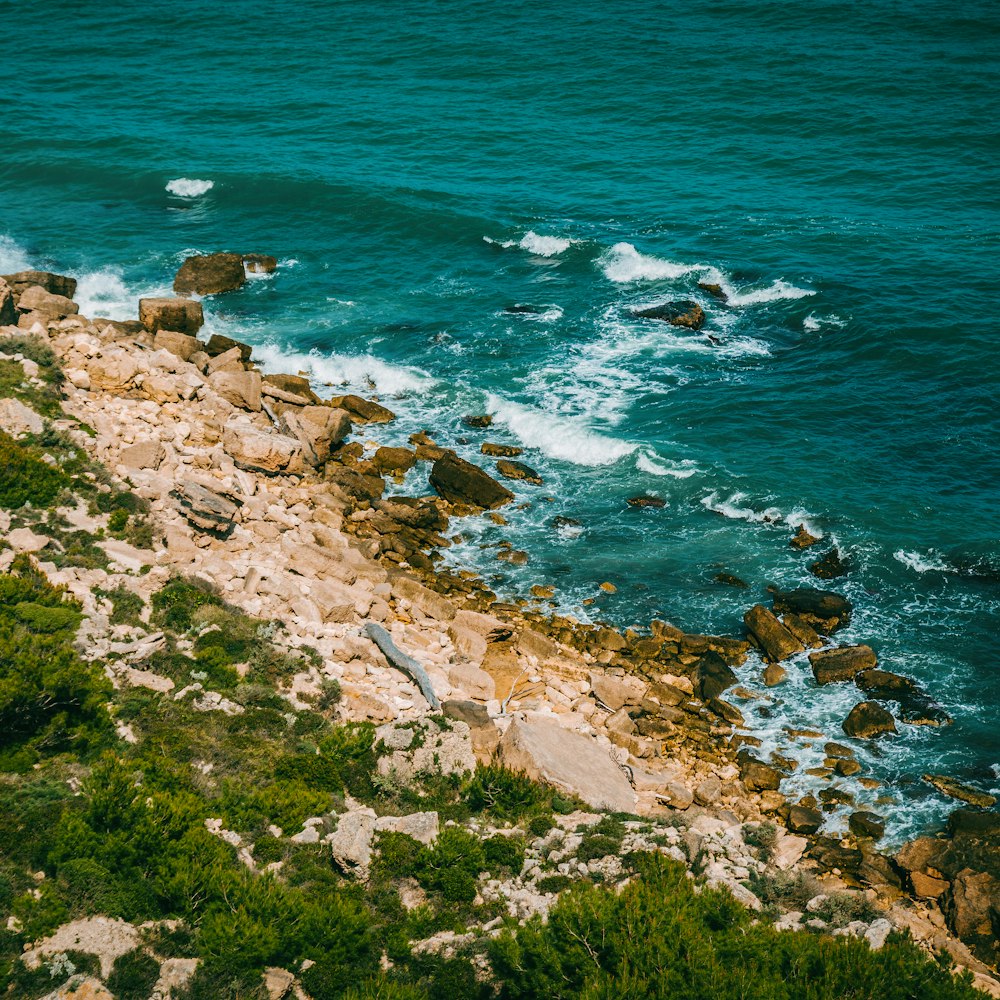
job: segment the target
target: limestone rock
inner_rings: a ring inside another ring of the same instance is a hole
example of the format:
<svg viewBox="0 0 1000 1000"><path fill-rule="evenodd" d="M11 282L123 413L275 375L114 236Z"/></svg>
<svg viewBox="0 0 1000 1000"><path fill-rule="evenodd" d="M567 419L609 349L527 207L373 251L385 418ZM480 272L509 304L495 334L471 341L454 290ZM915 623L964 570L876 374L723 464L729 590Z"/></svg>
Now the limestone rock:
<svg viewBox="0 0 1000 1000"><path fill-rule="evenodd" d="M635 808L636 796L626 776L611 758L608 750L589 737L563 728L556 723L545 721L523 721L515 719L501 738L498 750L499 759L511 769L524 771L532 778L545 781L564 792L577 796L594 808L631 813Z"/></svg>
<svg viewBox="0 0 1000 1000"><path fill-rule="evenodd" d="M815 834L823 824L823 814L815 809L798 805L790 806L788 817L788 829L794 833Z"/></svg>
<svg viewBox="0 0 1000 1000"><path fill-rule="evenodd" d="M598 699L612 711L616 711L626 705L638 705L643 699L648 687L647 683L635 676L627 675L623 677L617 677L608 674L594 673L591 677L591 690Z"/></svg>
<svg viewBox="0 0 1000 1000"><path fill-rule="evenodd" d="M766 764L747 752L743 752L739 755L740 775L745 786L752 791L778 791L783 775L779 769Z"/></svg>
<svg viewBox="0 0 1000 1000"><path fill-rule="evenodd" d="M515 497L513 493L495 481L479 467L456 456L448 455L434 462L429 478L431 485L440 496L453 503L460 503L479 508L494 509L512 501Z"/></svg>
<svg viewBox="0 0 1000 1000"><path fill-rule="evenodd" d="M996 797L945 775L923 774L923 779L945 795L981 808L988 809L997 803Z"/></svg>
<svg viewBox="0 0 1000 1000"><path fill-rule="evenodd" d="M165 451L162 444L157 440L144 440L122 449L120 453L120 462L128 468L138 470L156 470L165 457Z"/></svg>
<svg viewBox="0 0 1000 1000"><path fill-rule="evenodd" d="M910 875L910 882L915 896L925 898L937 899L949 889L950 883L945 879L938 878L919 871L912 871Z"/></svg>
<svg viewBox="0 0 1000 1000"><path fill-rule="evenodd" d="M869 738L884 733L896 733L895 721L891 713L876 703L869 701L857 704L851 711L842 726L845 733L850 736L862 738Z"/></svg>
<svg viewBox="0 0 1000 1000"><path fill-rule="evenodd" d="M261 377L258 371L219 371L209 376L208 382L217 393L234 406L253 412L259 412L261 408Z"/></svg>
<svg viewBox="0 0 1000 1000"><path fill-rule="evenodd" d="M850 680L858 673L876 667L877 657L868 645L855 645L820 651L809 654L809 659L816 682L820 684Z"/></svg>
<svg viewBox="0 0 1000 1000"><path fill-rule="evenodd" d="M789 545L794 548L799 550L803 550L816 544L821 540L821 536L814 536L807 530L804 524L800 524L795 536L790 540Z"/></svg>
<svg viewBox="0 0 1000 1000"><path fill-rule="evenodd" d="M181 296L193 293L200 295L210 295L238 289L247 281L242 258L239 254L225 253L215 253L207 255L193 256L186 259L176 274L173 284L174 291Z"/></svg>
<svg viewBox="0 0 1000 1000"><path fill-rule="evenodd" d="M305 459L312 465L319 467L330 459L331 450L341 444L351 431L351 420L346 411L325 406L308 405L298 409L284 411L278 424L288 436L298 439L302 446Z"/></svg>
<svg viewBox="0 0 1000 1000"><path fill-rule="evenodd" d="M18 437L25 433L38 434L42 432L44 425L42 418L31 408L15 398L6 397L0 399L0 429L14 437Z"/></svg>
<svg viewBox="0 0 1000 1000"><path fill-rule="evenodd" d="M184 298L147 298L139 300L139 318L146 330L154 333L159 330L173 331L194 336L204 323L203 309L199 302Z"/></svg>
<svg viewBox="0 0 1000 1000"><path fill-rule="evenodd" d="M140 945L140 936L135 926L121 919L98 916L75 920L62 926L50 936L37 943L30 949L22 953L21 959L29 969L38 968L45 956L71 951L78 951L96 955L99 961L102 977L107 978L110 974L115 961L120 957L134 950Z"/></svg>
<svg viewBox="0 0 1000 1000"><path fill-rule="evenodd" d="M718 697L727 689L737 683L737 676L725 661L716 653L710 651L700 656L694 667L693 676L694 689L700 698L705 701Z"/></svg>
<svg viewBox="0 0 1000 1000"><path fill-rule="evenodd" d="M277 259L273 256L256 253L242 254L242 261L247 271L256 274L269 274L277 270L278 263Z"/></svg>
<svg viewBox="0 0 1000 1000"><path fill-rule="evenodd" d="M771 611L761 605L756 605L745 613L744 622L752 638L761 649L768 660L772 662L778 662L805 650L804 646L778 619Z"/></svg>
<svg viewBox="0 0 1000 1000"><path fill-rule="evenodd" d="M496 443L484 442L481 446L480 450L483 455L500 458L515 458L523 453L523 448L515 446Z"/></svg>
<svg viewBox="0 0 1000 1000"><path fill-rule="evenodd" d="M74 297L77 287L77 279L48 272L29 270L0 276L11 288L15 296L21 295L24 291L33 286L39 286L49 293L71 299Z"/></svg>
<svg viewBox="0 0 1000 1000"><path fill-rule="evenodd" d="M161 329L156 331L153 343L154 350L166 350L175 355L184 361L189 361L195 353L203 350L203 346L197 338L185 333Z"/></svg>
<svg viewBox="0 0 1000 1000"><path fill-rule="evenodd" d="M304 404L316 405L320 404L320 399L311 388L309 379L302 376L280 373L272 373L263 376L265 387L270 386L284 393L292 395L302 400Z"/></svg>
<svg viewBox="0 0 1000 1000"><path fill-rule="evenodd" d="M852 833L859 837L866 837L874 839L879 839L883 836L885 828L885 820L877 814L869 811L858 811L849 816L849 827Z"/></svg>
<svg viewBox="0 0 1000 1000"><path fill-rule="evenodd" d="M426 845L433 843L438 837L440 827L438 812L421 812L402 816L383 816L378 819L376 825L377 832L392 832L405 834Z"/></svg>
<svg viewBox="0 0 1000 1000"><path fill-rule="evenodd" d="M417 457L414 451L404 447L390 447L384 446L378 448L373 457L373 461L377 469L382 473L391 473L396 474L406 472L416 464Z"/></svg>
<svg viewBox="0 0 1000 1000"><path fill-rule="evenodd" d="M212 334L207 343L205 350L210 357L215 357L238 348L241 362L249 362L252 354L252 347L236 340L219 334Z"/></svg>
<svg viewBox="0 0 1000 1000"><path fill-rule="evenodd" d="M297 439L261 430L249 424L231 419L223 429L223 447L239 468L270 474L285 472L300 472L303 468L301 444Z"/></svg>
<svg viewBox="0 0 1000 1000"><path fill-rule="evenodd" d="M28 288L19 296L18 308L23 313L34 312L43 316L48 320L57 320L79 313L79 306L67 297L50 293L40 286L35 285Z"/></svg>
<svg viewBox="0 0 1000 1000"><path fill-rule="evenodd" d="M219 492L192 481L180 481L171 494L179 501L181 511L191 524L200 530L218 532L224 534L229 531L237 520L242 501L233 494Z"/></svg>
<svg viewBox="0 0 1000 1000"><path fill-rule="evenodd" d="M372 857L372 842L376 831L377 819L374 809L360 808L339 816L336 831L327 837L333 860L345 873L361 880L367 880Z"/></svg>
<svg viewBox="0 0 1000 1000"><path fill-rule="evenodd" d="M665 303L655 306L632 311L636 317L664 321L672 325L697 330L701 329L705 321L704 311L698 303L691 300L679 300Z"/></svg>

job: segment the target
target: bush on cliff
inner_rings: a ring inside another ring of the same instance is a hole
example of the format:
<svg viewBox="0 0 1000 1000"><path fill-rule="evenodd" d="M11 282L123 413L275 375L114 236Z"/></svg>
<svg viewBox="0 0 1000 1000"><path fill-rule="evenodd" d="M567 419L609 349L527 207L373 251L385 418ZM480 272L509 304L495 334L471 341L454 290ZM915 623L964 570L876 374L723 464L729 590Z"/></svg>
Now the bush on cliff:
<svg viewBox="0 0 1000 1000"><path fill-rule="evenodd" d="M16 510L29 503L36 507L48 507L69 484L69 479L62 470L49 464L42 459L39 450L19 443L5 432L0 431L0 508L7 510Z"/></svg>
<svg viewBox="0 0 1000 1000"><path fill-rule="evenodd" d="M682 864L651 854L639 864L639 876L619 894L584 884L562 895L544 924L537 916L520 929L513 925L490 947L501 1000L608 1000L613 997L652 1000L686 997L719 1000L931 1000L975 1000L968 975L956 979L904 937L893 935L880 951L872 951L864 940L775 931L769 923L759 922L726 891L704 887L697 891Z"/></svg>

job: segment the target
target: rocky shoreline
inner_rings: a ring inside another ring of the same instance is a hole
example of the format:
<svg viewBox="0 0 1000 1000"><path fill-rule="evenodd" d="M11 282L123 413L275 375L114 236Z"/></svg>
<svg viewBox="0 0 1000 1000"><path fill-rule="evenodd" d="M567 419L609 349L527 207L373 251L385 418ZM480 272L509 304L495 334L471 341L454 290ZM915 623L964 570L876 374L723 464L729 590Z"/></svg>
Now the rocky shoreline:
<svg viewBox="0 0 1000 1000"><path fill-rule="evenodd" d="M793 802L780 791L796 760L760 757L739 705L759 695L739 686L735 671L756 650L766 665L760 684L779 686L789 657L806 653L817 684L855 684L862 698L843 723L846 737L869 740L900 725L946 725L948 716L912 680L879 668L876 653L866 645L838 646L831 637L850 620L851 604L832 591L809 589L774 594L771 609L757 604L744 615L745 637L693 635L658 620L644 633L576 621L547 609L548 587L514 603L501 602L474 573L444 568L441 557L466 516L488 516L503 524L501 509L538 477L510 445L484 440L480 448L504 482L423 432L402 447L381 443L379 429L396 418L381 400L331 393L299 373L264 373L252 362L252 347L217 335L198 339L205 319L198 299L141 299L133 322L79 316L73 279L40 271L0 278L0 355L22 366L26 383L38 378L38 365L16 348L27 334L54 350L65 375L61 417L50 421L148 506L149 542L102 540L108 569L61 566L51 556L66 544L19 511L0 511L0 571L7 572L17 554L28 553L52 584L66 587L84 609L76 642L87 660L103 658L115 687L142 687L170 699L190 699L205 712L239 713L242 707L197 679L183 687L143 666L165 637L149 625L112 625L104 593L123 586L146 601L175 576L206 581L229 604L256 618L282 622L287 648L314 650L314 664L290 679L282 694L292 706L306 706L333 680L340 687L339 719L374 723L389 748L396 781L413 771L412 726L432 732L440 715L457 725L465 743L441 729L435 745L454 773L494 761L545 782L588 807L596 825L604 814L628 814L626 851L650 840L642 821L664 822L672 833L660 847L755 911L767 906L749 886L776 872L814 880L815 894L782 909L775 924L862 935L876 947L896 928L975 973L978 988L999 997L1000 821L989 796L939 775L925 776L936 788L974 807L955 812L945 833L912 841L891 857L878 852L883 818L867 810L853 811L843 838L820 833L827 811L851 805L850 793L835 783L861 771L851 747L806 730L798 738L825 746L820 793ZM217 295L243 284L246 269L273 270L275 259L259 255L221 254L187 260L174 281L179 294ZM556 895L542 890L540 862L515 878L484 885L520 919L548 910ZM379 819L359 808L342 816L330 847L363 874ZM0 429L13 438L43 431L43 415L14 397L0 400ZM821 917L825 900L839 892L862 899L876 916L839 927ZM75 530L101 536L109 519L80 505L58 512ZM414 497L396 493L405 473L426 467L429 489ZM622 878L622 862L611 854L593 858L584 871ZM819 578L836 577L841 565L835 549L814 564ZM552 845L540 836L528 856L548 857ZM791 543L805 550L815 541L802 529ZM471 416L468 426L486 433L489 420ZM454 948L447 936L425 947ZM134 738L126 723L118 724L122 740ZM752 840L765 829L766 851Z"/></svg>

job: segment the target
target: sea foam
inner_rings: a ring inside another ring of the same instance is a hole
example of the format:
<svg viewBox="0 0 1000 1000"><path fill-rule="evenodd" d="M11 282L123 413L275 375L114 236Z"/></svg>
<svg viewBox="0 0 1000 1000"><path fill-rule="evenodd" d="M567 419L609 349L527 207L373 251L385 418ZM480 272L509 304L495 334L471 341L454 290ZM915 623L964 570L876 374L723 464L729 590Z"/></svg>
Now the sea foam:
<svg viewBox="0 0 1000 1000"><path fill-rule="evenodd" d="M195 179L181 177L169 181L166 185L166 191L178 197L193 198L203 195L214 187L214 181L205 179Z"/></svg>
<svg viewBox="0 0 1000 1000"><path fill-rule="evenodd" d="M487 411L494 416L496 423L506 426L524 445L538 449L548 457L584 466L603 466L612 464L621 458L634 452L639 445L590 431L575 420L557 416L550 412L530 408L490 394L487 399Z"/></svg>
<svg viewBox="0 0 1000 1000"><path fill-rule="evenodd" d="M575 241L571 239L562 237L541 235L529 230L518 240L511 240L499 241L487 236L483 237L484 241L507 249L517 247L538 256L551 257L560 254L569 248Z"/></svg>
<svg viewBox="0 0 1000 1000"><path fill-rule="evenodd" d="M8 274L31 269L32 265L26 251L13 239L6 235L0 234L0 273Z"/></svg>
<svg viewBox="0 0 1000 1000"><path fill-rule="evenodd" d="M682 479L689 478L700 471L694 462L690 460L683 460L674 464L663 459L651 448L642 448L637 455L636 464L637 469L661 477L667 476Z"/></svg>
<svg viewBox="0 0 1000 1000"><path fill-rule="evenodd" d="M942 559L933 554L933 550L925 554L913 551L906 551L901 549L892 553L895 559L912 570L921 574L934 571L941 572L951 571L952 567Z"/></svg>
<svg viewBox="0 0 1000 1000"><path fill-rule="evenodd" d="M642 280L654 280L675 279L695 272L709 270L707 265L690 265L678 263L642 254L631 243L621 242L612 247L599 258L599 263L606 277L614 283L627 283Z"/></svg>

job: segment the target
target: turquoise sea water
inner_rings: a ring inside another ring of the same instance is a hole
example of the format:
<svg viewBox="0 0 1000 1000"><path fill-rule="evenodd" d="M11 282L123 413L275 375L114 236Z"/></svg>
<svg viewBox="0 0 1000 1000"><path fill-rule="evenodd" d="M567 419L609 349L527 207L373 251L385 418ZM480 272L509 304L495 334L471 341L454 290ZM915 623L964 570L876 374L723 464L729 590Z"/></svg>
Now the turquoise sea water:
<svg viewBox="0 0 1000 1000"><path fill-rule="evenodd" d="M532 582L554 582L561 604L624 625L662 617L690 630L739 631L742 612L774 585L815 584L787 539L802 520L838 543L854 570L835 585L858 605L848 638L873 644L885 668L915 676L957 720L948 729L909 728L860 756L903 803L890 811L895 837L936 822L953 806L918 780L924 770L946 771L990 789L1000 784L1000 678L995 641L1000 607L1000 357L996 349L1000 55L1000 12L987 0L844 3L422 3L310 5L285 1L226 10L176 0L155 5L10 4L4 21L18 59L4 74L0 142L0 272L30 265L77 273L84 313L133 318L139 294L165 290L186 253L227 249L273 253L283 261L276 275L207 304L210 327L250 340L275 367L310 366L319 379L375 390L401 415L395 440L423 427L473 458L482 440L516 441L546 481L504 527L468 522L468 541L448 557L484 568L500 593L525 593ZM787 738L782 726L820 726L833 736L858 694L850 685L814 689L807 666L794 664L790 682L747 713L768 739L809 766L823 755ZM709 314L701 335L632 317L631 307L695 297ZM506 538L532 555L526 568L495 562L495 544ZM667 499L663 510L629 510L623 499L647 490ZM460 414L494 413L489 433L462 429ZM730 295L725 307L697 288L697 281L721 282ZM721 570L745 578L752 589L739 592L712 581ZM549 522L558 513L579 519L582 531L558 534ZM538 314L504 314L516 303L540 306ZM406 486L425 491L424 469Z"/></svg>

